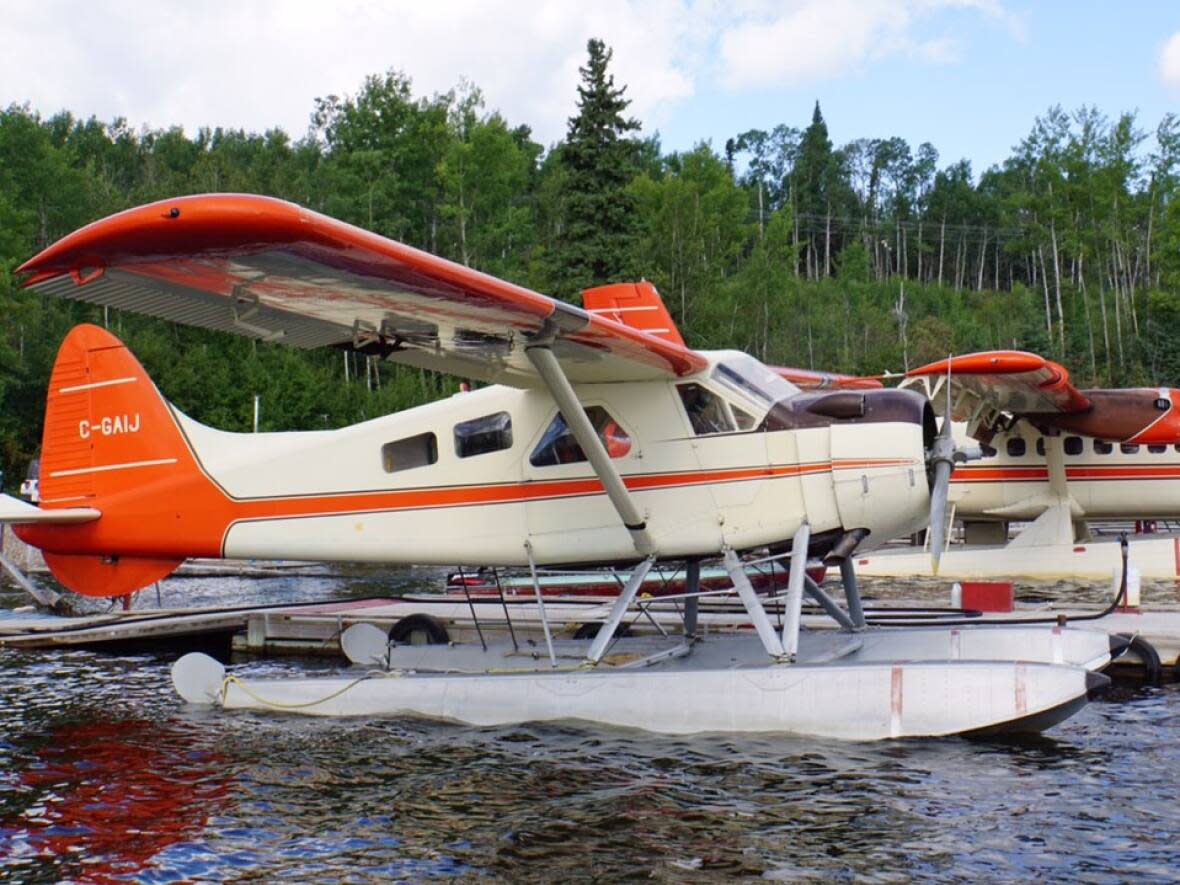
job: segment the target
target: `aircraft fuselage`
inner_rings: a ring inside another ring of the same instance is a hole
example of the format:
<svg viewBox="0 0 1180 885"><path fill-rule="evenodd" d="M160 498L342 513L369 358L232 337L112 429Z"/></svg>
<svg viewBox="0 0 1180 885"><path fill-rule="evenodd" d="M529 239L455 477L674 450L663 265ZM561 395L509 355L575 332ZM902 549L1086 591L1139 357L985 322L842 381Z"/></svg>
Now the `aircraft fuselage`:
<svg viewBox="0 0 1180 885"><path fill-rule="evenodd" d="M1061 440L1068 491L1087 519L1167 518L1180 516L1180 446L1119 444L1066 434ZM1049 468L1041 435L1023 422L1012 431L995 435L982 459L958 466L952 474L950 500L959 519L1034 519L1045 509L1045 499L1050 493ZM965 424L955 423L955 436L964 444L974 442L967 437Z"/></svg>

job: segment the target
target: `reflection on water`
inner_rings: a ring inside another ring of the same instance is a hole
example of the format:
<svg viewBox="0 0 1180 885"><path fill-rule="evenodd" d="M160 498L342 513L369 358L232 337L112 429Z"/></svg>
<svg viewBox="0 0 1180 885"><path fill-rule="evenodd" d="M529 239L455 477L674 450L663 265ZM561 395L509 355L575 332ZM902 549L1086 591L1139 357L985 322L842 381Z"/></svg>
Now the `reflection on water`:
<svg viewBox="0 0 1180 885"><path fill-rule="evenodd" d="M656 737L636 732L551 725L480 729L401 719L331 721L186 708L171 695L165 659L119 658L84 652L41 654L0 651L0 880L13 882L368 881L487 878L507 882L642 879L675 882L741 877L816 881L1171 880L1180 866L1180 807L1175 800L1180 766L1180 686L1120 690L1039 739L1014 742L935 740L858 745L764 736ZM278 661L250 665L255 672L285 672L328 665ZM369 595L375 588L325 578L353 595ZM309 599L325 588L302 586Z"/></svg>

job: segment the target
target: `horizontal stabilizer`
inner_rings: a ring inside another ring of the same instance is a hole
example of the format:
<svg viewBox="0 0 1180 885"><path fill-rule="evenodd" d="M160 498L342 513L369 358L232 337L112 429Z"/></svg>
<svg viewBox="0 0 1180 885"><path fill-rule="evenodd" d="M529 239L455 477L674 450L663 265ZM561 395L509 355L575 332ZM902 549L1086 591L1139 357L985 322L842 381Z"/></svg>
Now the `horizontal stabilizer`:
<svg viewBox="0 0 1180 885"><path fill-rule="evenodd" d="M801 389L808 390L837 389L879 389L884 386L879 378L864 376L852 376L843 374L817 371L788 367L773 366L772 369L783 378Z"/></svg>
<svg viewBox="0 0 1180 885"><path fill-rule="evenodd" d="M37 507L6 494L0 493L0 523L27 524L37 523L50 524L71 524L88 522L98 519L102 512L93 508L85 507L54 509L45 509Z"/></svg>

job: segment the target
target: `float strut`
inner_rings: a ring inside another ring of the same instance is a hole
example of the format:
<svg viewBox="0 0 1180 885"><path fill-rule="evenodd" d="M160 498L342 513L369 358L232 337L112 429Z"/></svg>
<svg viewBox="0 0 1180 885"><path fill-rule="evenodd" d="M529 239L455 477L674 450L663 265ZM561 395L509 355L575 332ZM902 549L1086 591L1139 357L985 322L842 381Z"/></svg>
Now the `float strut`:
<svg viewBox="0 0 1180 885"><path fill-rule="evenodd" d="M865 617L861 601L854 564L851 555L841 560L839 564L841 579L845 592L849 616L855 629L863 629L866 625Z"/></svg>
<svg viewBox="0 0 1180 885"><path fill-rule="evenodd" d="M827 593L823 591L813 579L805 574L804 588L806 593L810 596L843 628L851 631L856 628L852 620Z"/></svg>
<svg viewBox="0 0 1180 885"><path fill-rule="evenodd" d="M695 636L697 629L699 602L698 594L700 587L700 560L691 560L686 563L686 594L683 621L683 633L686 638L691 638Z"/></svg>
<svg viewBox="0 0 1180 885"><path fill-rule="evenodd" d="M613 638L621 620L654 562L654 557L649 557L638 564L631 574L626 584L617 597L607 620L600 628L587 654L587 661L597 664L602 657L608 645Z"/></svg>
<svg viewBox="0 0 1180 885"><path fill-rule="evenodd" d="M769 656L776 661L784 661L785 657L782 641L772 625L761 602L750 582L736 553L731 548L724 548L724 564L733 585L742 601L747 612Z"/></svg>
<svg viewBox="0 0 1180 885"><path fill-rule="evenodd" d="M525 547L531 574L542 627L549 658L552 668L557 666L549 623L547 617L543 596L540 586L531 544L526 540Z"/></svg>
<svg viewBox="0 0 1180 885"><path fill-rule="evenodd" d="M795 533L792 544L792 550L787 593L782 631L782 644L785 654L789 660L794 661L798 651L802 600L806 575L806 563L809 549L810 529L808 523L804 522Z"/></svg>

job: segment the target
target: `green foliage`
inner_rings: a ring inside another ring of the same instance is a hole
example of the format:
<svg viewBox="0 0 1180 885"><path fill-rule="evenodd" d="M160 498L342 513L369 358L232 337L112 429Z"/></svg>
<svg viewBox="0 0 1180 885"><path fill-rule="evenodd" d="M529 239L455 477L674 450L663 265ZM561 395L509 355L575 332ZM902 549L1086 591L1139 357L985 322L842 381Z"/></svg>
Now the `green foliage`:
<svg viewBox="0 0 1180 885"><path fill-rule="evenodd" d="M686 154L672 154L664 160L656 176L644 173L633 182L631 192L645 228L637 238L640 275L651 280L665 296L675 319L696 346L713 346L702 341L697 331L712 328L716 312L712 297L725 277L737 263L749 237L747 198L722 161L704 144Z"/></svg>
<svg viewBox="0 0 1180 885"><path fill-rule="evenodd" d="M558 159L565 173L560 192L562 218L547 265L553 293L571 299L583 289L633 276L635 239L639 226L634 196L628 187L640 168L644 152L642 144L626 134L639 128L638 121L622 116L630 102L624 97L625 87L617 87L607 70L612 54L599 39L588 41L588 62L580 71L583 80L578 89L578 113L569 121L568 134Z"/></svg>

